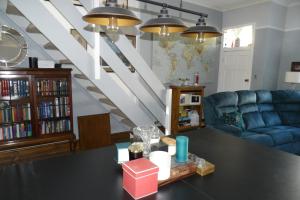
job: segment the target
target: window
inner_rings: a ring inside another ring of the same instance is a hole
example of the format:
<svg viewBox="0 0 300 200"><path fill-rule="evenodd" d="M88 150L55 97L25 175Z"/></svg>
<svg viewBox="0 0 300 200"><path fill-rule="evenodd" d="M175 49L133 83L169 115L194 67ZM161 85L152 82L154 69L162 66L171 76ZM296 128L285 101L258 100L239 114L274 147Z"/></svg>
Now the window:
<svg viewBox="0 0 300 200"><path fill-rule="evenodd" d="M252 45L253 41L253 26L251 25L247 25L249 26L238 27L240 28L226 29L224 31L224 40L223 47L226 48L232 48L245 47L249 47Z"/></svg>

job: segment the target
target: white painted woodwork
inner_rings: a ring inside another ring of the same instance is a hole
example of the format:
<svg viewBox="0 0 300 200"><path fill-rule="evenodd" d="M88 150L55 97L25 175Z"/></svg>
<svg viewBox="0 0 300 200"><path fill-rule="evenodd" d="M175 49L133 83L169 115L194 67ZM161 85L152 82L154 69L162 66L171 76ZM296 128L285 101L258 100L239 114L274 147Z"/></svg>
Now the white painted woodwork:
<svg viewBox="0 0 300 200"><path fill-rule="evenodd" d="M34 0L21 1L17 0L10 0L24 15L30 21L72 62L82 73L88 77L94 77L91 73L94 60L69 33L65 27L60 22L57 18L52 15L42 2ZM140 103L132 93L118 82L116 78L112 78L111 76L102 74L101 79L102 80L90 79L107 97L111 99L118 108L127 115L129 119L137 125L143 125L153 123L153 118L150 118L151 114L146 112L146 108ZM104 74L105 72L101 69Z"/></svg>
<svg viewBox="0 0 300 200"><path fill-rule="evenodd" d="M106 62L114 71L128 88L133 92L136 96L160 122L164 125L165 125L165 112L164 110L155 99L140 82L138 79L139 78L136 73L131 73L128 69L127 67L110 47L102 37L100 37L100 44L102 49L105 49L105 51L101 51L101 56Z"/></svg>
<svg viewBox="0 0 300 200"><path fill-rule="evenodd" d="M219 75L218 92L226 91L249 90L251 84L252 62L252 48L238 48L228 49L224 48L222 53L221 60Z"/></svg>
<svg viewBox="0 0 300 200"><path fill-rule="evenodd" d="M82 15L77 9L73 9L75 8L71 0L50 0L50 1L53 5L69 22L72 26L76 27L77 31L83 36L90 46L94 47L95 42L94 35L93 33L85 30L84 29L88 24L82 20Z"/></svg>
<svg viewBox="0 0 300 200"><path fill-rule="evenodd" d="M125 35L120 35L118 40L115 43L120 50L128 60L134 67L138 73L149 86L153 91L159 98L164 105L166 104L165 99L166 101L166 88L154 73L139 53L133 46L131 42L127 39Z"/></svg>
<svg viewBox="0 0 300 200"><path fill-rule="evenodd" d="M171 114L172 110L172 89L167 89L166 96L166 120L165 131L165 135L171 135L171 121L172 121L171 117L172 113Z"/></svg>

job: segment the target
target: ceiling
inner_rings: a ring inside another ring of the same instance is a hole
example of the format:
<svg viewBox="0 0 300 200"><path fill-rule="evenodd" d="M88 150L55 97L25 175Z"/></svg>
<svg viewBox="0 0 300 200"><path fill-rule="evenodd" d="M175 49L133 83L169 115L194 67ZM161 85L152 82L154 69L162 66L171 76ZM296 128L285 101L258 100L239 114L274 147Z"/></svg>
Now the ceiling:
<svg viewBox="0 0 300 200"><path fill-rule="evenodd" d="M300 3L300 0L185 0L183 1L201 5L207 7L215 9L222 11L243 7L259 3L270 1L281 4L287 6L291 4L298 3Z"/></svg>

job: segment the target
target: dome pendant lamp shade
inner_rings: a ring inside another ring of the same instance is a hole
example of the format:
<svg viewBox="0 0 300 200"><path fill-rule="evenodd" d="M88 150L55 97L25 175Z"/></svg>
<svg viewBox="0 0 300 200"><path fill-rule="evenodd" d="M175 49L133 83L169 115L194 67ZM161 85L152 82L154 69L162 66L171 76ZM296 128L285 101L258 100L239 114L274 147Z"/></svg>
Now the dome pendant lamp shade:
<svg viewBox="0 0 300 200"><path fill-rule="evenodd" d="M169 36L171 32L172 33L180 33L187 29L187 28L183 23L183 22L178 19L172 18L168 15L168 11L164 6L160 12L160 15L156 18L148 20L145 24L140 27L140 30L144 32L159 34L161 36Z"/></svg>
<svg viewBox="0 0 300 200"><path fill-rule="evenodd" d="M137 25L141 23L141 20L136 17L134 13L127 9L117 7L117 0L108 0L108 1L105 6L106 7L97 7L89 11L87 15L83 16L83 20L89 23L98 25L103 26L107 26L108 29L116 30L120 27L125 26L133 26Z"/></svg>
<svg viewBox="0 0 300 200"><path fill-rule="evenodd" d="M222 36L222 32L221 34L217 29L217 28L211 26L207 26L203 17L201 17L198 21L196 25L196 26L191 27L184 31L181 35L184 37L192 38L199 42L205 42L203 41L207 38L211 38L218 37Z"/></svg>

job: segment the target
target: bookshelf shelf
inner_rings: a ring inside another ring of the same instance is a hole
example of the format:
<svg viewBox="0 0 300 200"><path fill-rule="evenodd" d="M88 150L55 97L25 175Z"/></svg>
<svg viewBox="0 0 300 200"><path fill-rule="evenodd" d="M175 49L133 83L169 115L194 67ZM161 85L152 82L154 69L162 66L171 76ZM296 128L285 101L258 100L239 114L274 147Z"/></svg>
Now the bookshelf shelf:
<svg viewBox="0 0 300 200"><path fill-rule="evenodd" d="M176 134L179 132L186 131L192 129L198 128L204 126L203 110L202 106L201 99L204 95L204 91L205 87L203 86L171 86L172 92L172 100L171 123L171 132L172 134ZM192 126L190 117L188 113L190 111L195 111L198 113L199 119L199 125L193 125ZM195 99L191 100L193 96Z"/></svg>
<svg viewBox="0 0 300 200"><path fill-rule="evenodd" d="M9 160L12 161L24 160L27 155L30 158L41 157L41 151L49 155L52 153L46 151L53 148L53 152L57 153L57 145L65 145L58 149L63 149L67 151L73 150L74 144L73 145L74 138L73 129L72 106L71 69L37 69L15 68L11 69L5 68L0 68L0 158L2 158L2 150L5 150L5 157L8 150L15 154L24 156ZM8 160L0 160L0 165ZM56 144L54 148L49 146ZM29 149L27 154L25 149ZM19 151L19 154L14 153Z"/></svg>

